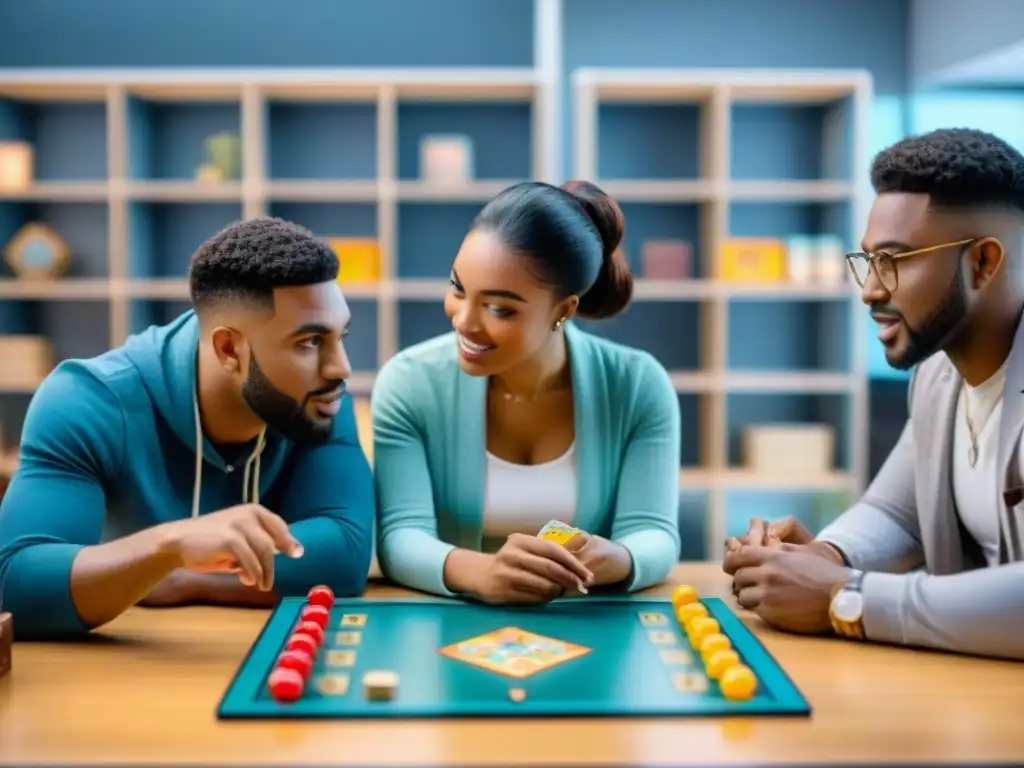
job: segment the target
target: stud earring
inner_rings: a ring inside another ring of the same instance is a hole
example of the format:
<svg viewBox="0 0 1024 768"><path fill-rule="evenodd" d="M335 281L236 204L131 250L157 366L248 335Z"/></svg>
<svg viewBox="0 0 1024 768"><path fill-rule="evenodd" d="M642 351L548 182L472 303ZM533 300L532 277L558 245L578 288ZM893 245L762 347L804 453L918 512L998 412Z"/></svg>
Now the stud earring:
<svg viewBox="0 0 1024 768"><path fill-rule="evenodd" d="M566 320L565 318L561 318L555 322L552 331L556 331L561 328L564 323Z"/></svg>

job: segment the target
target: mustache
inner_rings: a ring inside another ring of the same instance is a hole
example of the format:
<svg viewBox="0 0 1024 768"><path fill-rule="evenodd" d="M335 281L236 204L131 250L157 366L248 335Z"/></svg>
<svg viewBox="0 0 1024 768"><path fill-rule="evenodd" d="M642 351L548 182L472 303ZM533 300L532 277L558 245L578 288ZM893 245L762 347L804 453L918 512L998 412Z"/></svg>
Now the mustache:
<svg viewBox="0 0 1024 768"><path fill-rule="evenodd" d="M307 396L311 398L318 397L322 395L329 395L340 391L341 396L347 394L347 385L343 379L339 379L331 382L319 389L312 391Z"/></svg>

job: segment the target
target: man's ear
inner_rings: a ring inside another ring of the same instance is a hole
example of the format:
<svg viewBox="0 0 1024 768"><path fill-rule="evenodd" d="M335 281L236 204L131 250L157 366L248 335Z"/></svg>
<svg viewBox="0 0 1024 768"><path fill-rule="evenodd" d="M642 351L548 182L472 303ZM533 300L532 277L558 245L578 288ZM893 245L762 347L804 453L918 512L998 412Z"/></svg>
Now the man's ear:
<svg viewBox="0 0 1024 768"><path fill-rule="evenodd" d="M995 276L1003 265L1006 258L1006 252L1001 242L994 238L983 238L973 246L971 256L972 271L971 278L971 285L976 290L981 289Z"/></svg>
<svg viewBox="0 0 1024 768"><path fill-rule="evenodd" d="M213 349L220 363L225 371L232 374L237 374L243 370L242 356L244 352L244 341L242 335L234 329L224 326L218 326L213 331L211 337Z"/></svg>

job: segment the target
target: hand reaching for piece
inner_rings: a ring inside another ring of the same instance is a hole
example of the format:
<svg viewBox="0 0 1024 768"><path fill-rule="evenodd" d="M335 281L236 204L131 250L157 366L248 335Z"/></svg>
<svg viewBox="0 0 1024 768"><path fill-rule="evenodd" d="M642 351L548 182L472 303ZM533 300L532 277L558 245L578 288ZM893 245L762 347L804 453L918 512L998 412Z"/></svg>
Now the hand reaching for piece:
<svg viewBox="0 0 1024 768"><path fill-rule="evenodd" d="M772 626L787 631L802 633L819 633L831 630L829 611L832 594L849 579L850 569L815 553L802 546L779 542L776 546L749 544L727 554L723 566L726 572L734 575L734 593L740 606L755 613Z"/></svg>

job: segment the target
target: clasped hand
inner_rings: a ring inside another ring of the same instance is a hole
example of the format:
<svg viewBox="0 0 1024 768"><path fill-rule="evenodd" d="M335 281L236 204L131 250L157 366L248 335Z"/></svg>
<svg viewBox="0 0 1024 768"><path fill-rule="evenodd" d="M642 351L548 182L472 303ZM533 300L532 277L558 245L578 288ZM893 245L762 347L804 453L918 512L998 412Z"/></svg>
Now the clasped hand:
<svg viewBox="0 0 1024 768"><path fill-rule="evenodd" d="M496 603L537 603L552 600L568 592L585 593L596 584L617 582L627 577L631 563L628 553L619 545L604 538L580 532L563 546L542 538L525 534L512 534L498 552L491 556L486 571L481 575L478 593L483 600Z"/></svg>
<svg viewBox="0 0 1024 768"><path fill-rule="evenodd" d="M850 576L837 551L823 542L816 542L811 534L792 517L768 525L761 519L754 519L747 534L727 541L723 569L733 577L733 592L740 606L755 613L770 625L783 630L802 633L821 633L831 630L829 610L832 595Z"/></svg>

